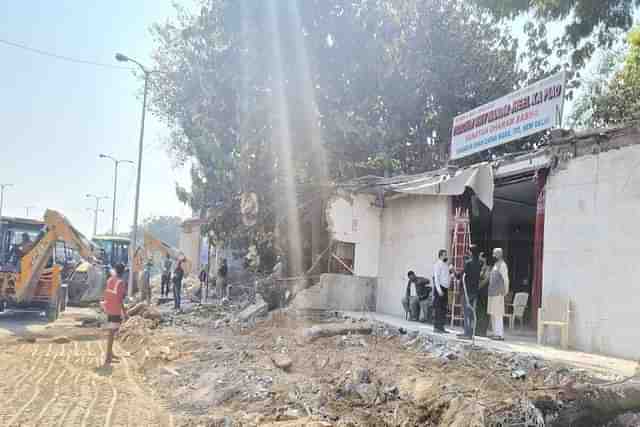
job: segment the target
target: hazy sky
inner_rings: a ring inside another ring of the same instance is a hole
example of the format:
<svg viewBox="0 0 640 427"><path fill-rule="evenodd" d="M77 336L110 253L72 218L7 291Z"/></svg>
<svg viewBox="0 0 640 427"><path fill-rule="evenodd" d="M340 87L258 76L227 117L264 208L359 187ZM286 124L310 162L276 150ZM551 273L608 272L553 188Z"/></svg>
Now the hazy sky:
<svg viewBox="0 0 640 427"><path fill-rule="evenodd" d="M70 63L0 44L0 140L1 148L0 183L15 184L5 192L4 215L25 216L25 207L34 205L29 216L41 218L45 208L59 209L82 231L90 237L93 227L93 214L85 209L94 207L94 202L84 196L88 193L113 196L113 162L97 158L100 152L136 161L141 109L141 82L128 71ZM175 15L170 0L115 0L91 2L82 0L7 0L0 3L0 38L61 55L115 65L114 52L122 52L147 64L153 47L149 27L154 23ZM141 218L153 215L189 216L190 211L175 198L175 182L187 183L188 172L174 169L163 145L167 130L148 113L143 160L141 202ZM120 166L116 217L121 231L128 230L133 220L133 205L135 190L135 166L125 164ZM110 198L101 204L105 212L99 216L98 232L110 230L112 202Z"/></svg>

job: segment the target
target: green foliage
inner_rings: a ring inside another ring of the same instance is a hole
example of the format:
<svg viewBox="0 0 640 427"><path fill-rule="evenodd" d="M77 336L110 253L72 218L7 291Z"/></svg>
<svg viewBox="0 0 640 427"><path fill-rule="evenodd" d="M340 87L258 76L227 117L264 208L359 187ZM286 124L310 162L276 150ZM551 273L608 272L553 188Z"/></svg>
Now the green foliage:
<svg viewBox="0 0 640 427"><path fill-rule="evenodd" d="M572 118L576 126L585 127L601 127L621 124L632 119L638 118L638 113L640 109L640 29L635 29L629 33L627 38L628 44L628 50L624 56L618 52L612 51L605 55L601 64L598 76L587 84L586 89L576 102Z"/></svg>
<svg viewBox="0 0 640 427"><path fill-rule="evenodd" d="M307 200L332 181L351 178L363 173L415 173L440 167L446 162L452 117L515 89L525 77L517 68L517 42L499 26L495 18L463 0L412 0L407 2L358 0L203 0L197 13L180 8L174 21L152 27L156 44L154 68L158 69L152 87L151 102L154 112L172 128L170 148L179 162L191 161L192 190L176 188L177 197L210 219L209 230L218 240L242 242L243 247L256 246L260 259L269 259L282 245L275 239L277 226L289 224L299 200ZM258 220L255 227L244 226L240 213L240 198L245 191L258 194ZM284 225L278 235L291 235Z"/></svg>
<svg viewBox="0 0 640 427"><path fill-rule="evenodd" d="M514 19L525 14L533 18L537 25L531 24L525 30L530 39L528 54L533 65L537 66L551 59L552 52L561 62L566 57L573 69L581 69L598 48L611 49L623 33L629 30L633 23L634 8L640 5L640 0L473 0L477 5L490 11L498 18ZM553 23L565 23L563 34L553 40L550 45L547 39L546 28Z"/></svg>

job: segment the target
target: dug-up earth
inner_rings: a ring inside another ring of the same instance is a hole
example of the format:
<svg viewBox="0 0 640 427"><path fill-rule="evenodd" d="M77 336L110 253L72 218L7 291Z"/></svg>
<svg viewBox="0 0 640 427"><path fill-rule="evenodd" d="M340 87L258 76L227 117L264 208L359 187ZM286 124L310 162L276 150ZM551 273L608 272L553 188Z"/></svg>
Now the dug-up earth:
<svg viewBox="0 0 640 427"><path fill-rule="evenodd" d="M544 426L545 412L539 409L547 405L549 413L571 398L573 384L594 380L586 372L552 364L530 356L493 352L439 341L433 337L415 335L364 320L323 315L312 320L291 310L269 312L259 310L247 317L244 305L188 305L183 313L174 313L168 306L139 308L122 327L116 349L123 358L108 371L100 367L104 351L104 333L91 322L80 328L54 329L31 339L11 337L1 341L0 362L3 372L0 386L0 426L293 426Z"/></svg>
<svg viewBox="0 0 640 427"><path fill-rule="evenodd" d="M173 422L172 416L162 405L151 389L144 385L130 358L125 357L110 369L101 368L104 358L104 332L95 328L69 329L62 330L51 329L39 334L26 337L3 337L0 342L0 426L171 426ZM122 353L123 349L116 347Z"/></svg>
<svg viewBox="0 0 640 427"><path fill-rule="evenodd" d="M361 319L348 319L335 316L315 316L315 322L293 310L274 311L256 320L237 313L242 307L209 305L197 307L184 314L164 316L160 322L139 317L131 319L122 332L121 343L129 352L145 381L167 404L178 426L486 426L544 426L544 418L573 398L575 384L601 380L590 377L588 372L550 363L532 356L509 353L498 353L447 342L431 336L420 336Z"/></svg>

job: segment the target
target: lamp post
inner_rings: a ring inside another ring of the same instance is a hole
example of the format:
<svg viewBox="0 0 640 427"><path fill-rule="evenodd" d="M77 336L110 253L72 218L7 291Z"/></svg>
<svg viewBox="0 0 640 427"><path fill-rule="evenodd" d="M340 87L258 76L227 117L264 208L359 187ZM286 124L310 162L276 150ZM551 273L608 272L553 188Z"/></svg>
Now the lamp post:
<svg viewBox="0 0 640 427"><path fill-rule="evenodd" d="M113 156L104 154L100 154L99 157L109 159L114 162L114 188L113 192L112 215L112 221L111 232L115 237L116 231L115 223L116 213L116 206L117 190L118 168L119 164L124 163L136 164L130 160L117 159Z"/></svg>
<svg viewBox="0 0 640 427"><path fill-rule="evenodd" d="M94 219L93 236L95 237L97 233L97 222L98 214L99 212L103 212L99 205L101 200L105 200L109 198L108 196L99 196L92 194L86 194L87 199L88 198L94 198L96 204L94 209L87 208L90 210L94 212Z"/></svg>
<svg viewBox="0 0 640 427"><path fill-rule="evenodd" d="M13 184L10 184L6 183L4 184L0 184L0 221L2 217L2 212L4 200L4 192L6 188L13 186Z"/></svg>
<svg viewBox="0 0 640 427"><path fill-rule="evenodd" d="M134 209L134 217L131 246L132 248L130 254L135 255L137 247L137 231L140 191L141 171L143 150L144 130L147 97L149 78L152 71L147 69L139 62L121 53L116 53L115 58L117 61L124 62L132 62L138 66L144 75L144 84L143 99L141 121L138 152L137 174L135 200ZM129 285L128 289L132 289L134 280L133 261L133 256L130 261L131 267L129 270Z"/></svg>

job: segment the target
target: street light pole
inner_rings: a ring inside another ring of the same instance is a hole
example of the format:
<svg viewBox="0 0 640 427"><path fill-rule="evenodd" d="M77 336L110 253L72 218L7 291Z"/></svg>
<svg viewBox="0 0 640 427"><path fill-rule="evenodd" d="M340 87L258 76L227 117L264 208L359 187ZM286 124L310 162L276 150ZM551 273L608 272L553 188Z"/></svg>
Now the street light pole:
<svg viewBox="0 0 640 427"><path fill-rule="evenodd" d="M115 57L117 61L124 62L132 62L136 64L144 74L144 84L143 99L140 131L138 153L137 172L136 189L134 209L134 216L131 246L131 254L135 255L137 247L137 233L139 206L142 160L143 150L144 130L146 110L146 105L148 90L149 78L152 71L148 70L139 62L120 53L116 53ZM129 275L129 285L128 289L133 289L134 273L133 268L130 268ZM131 267L133 267L133 259L130 260Z"/></svg>
<svg viewBox="0 0 640 427"><path fill-rule="evenodd" d="M94 238L97 234L97 225L98 213L100 212L104 212L104 210L99 208L101 207L99 205L101 200L110 198L107 196L98 196L91 194L87 194L86 197L89 198L94 198L96 203L95 208L96 209L88 209L93 211L94 213L94 218L93 236Z"/></svg>
<svg viewBox="0 0 640 427"><path fill-rule="evenodd" d="M31 209L35 209L37 207L35 206L25 206L25 212L26 218L29 218L29 213Z"/></svg>
<svg viewBox="0 0 640 427"><path fill-rule="evenodd" d="M102 158L106 158L112 160L114 163L114 188L113 192L112 215L112 222L111 231L112 235L116 235L116 225L115 227L116 219L116 207L117 189L118 171L118 167L120 163L125 163L136 164L130 160L117 159L113 156L104 154L100 154L99 157Z"/></svg>
<svg viewBox="0 0 640 427"><path fill-rule="evenodd" d="M10 184L6 183L4 184L0 184L0 221L2 217L2 214L4 200L4 194L5 188L7 188L13 186L13 184Z"/></svg>

